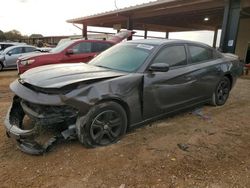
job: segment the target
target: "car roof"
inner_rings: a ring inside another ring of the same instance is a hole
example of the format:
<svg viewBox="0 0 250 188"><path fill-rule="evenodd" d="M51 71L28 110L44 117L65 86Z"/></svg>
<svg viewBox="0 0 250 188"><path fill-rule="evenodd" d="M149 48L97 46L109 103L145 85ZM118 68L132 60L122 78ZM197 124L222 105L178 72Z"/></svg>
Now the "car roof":
<svg viewBox="0 0 250 188"><path fill-rule="evenodd" d="M18 45L25 45L26 43L12 42L0 42L0 44L5 44Z"/></svg>
<svg viewBox="0 0 250 188"><path fill-rule="evenodd" d="M115 43L113 41L98 39L85 39L81 38L83 39L73 39L72 41L76 42L77 41L84 41L89 42L87 41L98 42L102 42L111 43Z"/></svg>
<svg viewBox="0 0 250 188"><path fill-rule="evenodd" d="M176 39L141 39L137 40L127 41L130 43L136 43L152 45L158 46L166 44L171 44L175 43L173 44L183 43L200 45L204 46L209 47L211 48L212 47L208 45L203 43L192 41Z"/></svg>
<svg viewBox="0 0 250 188"><path fill-rule="evenodd" d="M35 46L27 45L13 45L15 46L11 46L5 49L5 50L9 50L13 49L17 47L30 47L37 48Z"/></svg>

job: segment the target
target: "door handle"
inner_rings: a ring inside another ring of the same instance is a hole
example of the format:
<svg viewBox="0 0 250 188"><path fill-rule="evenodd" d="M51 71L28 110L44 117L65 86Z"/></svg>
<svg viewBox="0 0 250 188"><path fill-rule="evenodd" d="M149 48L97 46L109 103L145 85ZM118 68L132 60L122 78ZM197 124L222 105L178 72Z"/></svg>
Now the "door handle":
<svg viewBox="0 0 250 188"><path fill-rule="evenodd" d="M197 81L196 77L192 76L186 76L185 78L186 82L196 82Z"/></svg>
<svg viewBox="0 0 250 188"><path fill-rule="evenodd" d="M193 79L193 77L191 76L185 76L185 78L184 76L185 80L189 81Z"/></svg>

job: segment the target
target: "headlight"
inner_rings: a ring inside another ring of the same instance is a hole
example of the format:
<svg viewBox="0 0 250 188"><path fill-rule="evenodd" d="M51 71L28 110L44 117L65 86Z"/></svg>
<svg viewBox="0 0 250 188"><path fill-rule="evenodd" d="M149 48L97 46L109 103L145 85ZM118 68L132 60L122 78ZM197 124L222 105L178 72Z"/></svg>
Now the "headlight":
<svg viewBox="0 0 250 188"><path fill-rule="evenodd" d="M24 60L20 62L22 65L27 65L31 64L36 60L33 59L29 59L31 60Z"/></svg>

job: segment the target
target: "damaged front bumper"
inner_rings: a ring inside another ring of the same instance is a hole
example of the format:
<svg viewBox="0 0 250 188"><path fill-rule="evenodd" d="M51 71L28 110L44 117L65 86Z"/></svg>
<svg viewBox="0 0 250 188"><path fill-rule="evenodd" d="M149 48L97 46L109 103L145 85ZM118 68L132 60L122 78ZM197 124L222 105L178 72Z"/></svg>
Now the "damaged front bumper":
<svg viewBox="0 0 250 188"><path fill-rule="evenodd" d="M4 123L8 137L15 137L13 138L18 139L27 138L33 136L35 132L34 129L30 129L26 130L19 128L21 127L24 116L25 115L20 103L20 99L19 101L17 97L14 97L13 102L7 113Z"/></svg>
<svg viewBox="0 0 250 188"><path fill-rule="evenodd" d="M17 96L14 96L12 104L7 114L4 122L6 130L8 137L12 137L17 141L18 147L22 151L29 154L36 155L40 155L49 151L52 145L56 143L61 139L66 139L74 137L75 133L75 128L74 124L76 120L77 110L67 106L51 106L39 105L35 104L25 101ZM62 125L66 126L61 128L60 134L55 135L48 140L44 145L40 144L34 139L40 134L39 132L42 128L57 125ZM32 128L28 128L24 127L23 122L26 114L34 124Z"/></svg>

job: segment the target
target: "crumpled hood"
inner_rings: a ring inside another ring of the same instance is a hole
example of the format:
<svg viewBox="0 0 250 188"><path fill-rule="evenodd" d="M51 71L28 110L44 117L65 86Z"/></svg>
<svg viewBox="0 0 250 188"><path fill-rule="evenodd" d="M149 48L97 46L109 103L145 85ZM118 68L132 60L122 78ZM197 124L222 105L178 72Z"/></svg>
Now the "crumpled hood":
<svg viewBox="0 0 250 188"><path fill-rule="evenodd" d="M121 76L125 75L126 73L116 71L108 69L95 66L82 63L72 63L68 64L64 64L48 65L35 68L29 70L24 73L25 74L20 75L20 82L23 83L27 83L34 86L44 88L60 88L74 83L86 81L97 81L101 79L118 77Z"/></svg>

